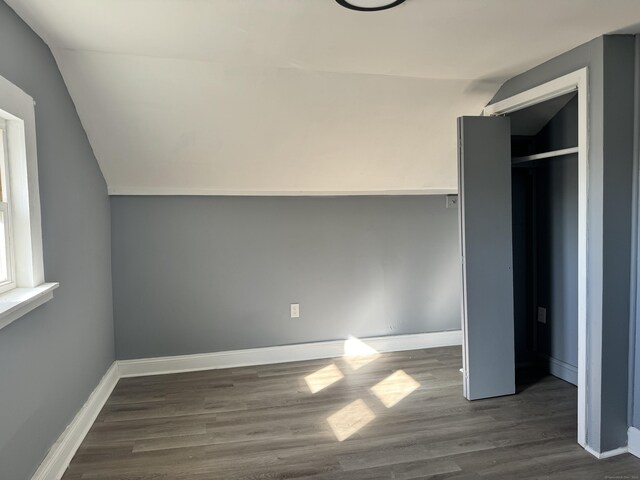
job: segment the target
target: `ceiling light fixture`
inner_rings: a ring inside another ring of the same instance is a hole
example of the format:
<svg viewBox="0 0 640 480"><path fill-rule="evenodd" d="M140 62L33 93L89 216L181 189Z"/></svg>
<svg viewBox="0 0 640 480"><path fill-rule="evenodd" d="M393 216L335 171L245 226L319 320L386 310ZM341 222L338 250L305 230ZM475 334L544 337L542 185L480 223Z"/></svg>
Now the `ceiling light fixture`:
<svg viewBox="0 0 640 480"><path fill-rule="evenodd" d="M360 11L377 11L389 9L399 5L405 2L405 0L336 0L338 4L348 9Z"/></svg>

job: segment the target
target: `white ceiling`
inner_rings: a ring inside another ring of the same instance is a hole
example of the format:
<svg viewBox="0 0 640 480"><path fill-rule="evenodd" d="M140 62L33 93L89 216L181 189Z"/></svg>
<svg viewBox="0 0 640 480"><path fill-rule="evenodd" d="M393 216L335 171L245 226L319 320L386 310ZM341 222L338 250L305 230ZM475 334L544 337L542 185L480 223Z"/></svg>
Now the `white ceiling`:
<svg viewBox="0 0 640 480"><path fill-rule="evenodd" d="M394 10L373 13L351 12L328 0L6 0L52 48L112 193L251 193L427 191L456 190L455 116L478 113L505 79L604 33L619 31L640 22L640 0L409 0Z"/></svg>

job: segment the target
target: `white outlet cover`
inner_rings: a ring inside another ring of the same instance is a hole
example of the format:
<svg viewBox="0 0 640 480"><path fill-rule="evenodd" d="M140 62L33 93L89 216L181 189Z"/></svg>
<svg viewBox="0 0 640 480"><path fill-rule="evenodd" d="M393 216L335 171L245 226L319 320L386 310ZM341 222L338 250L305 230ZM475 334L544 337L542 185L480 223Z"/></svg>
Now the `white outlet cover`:
<svg viewBox="0 0 640 480"><path fill-rule="evenodd" d="M537 314L537 320L539 323L546 324L547 322L547 312L546 308L542 307L538 307Z"/></svg>
<svg viewBox="0 0 640 480"><path fill-rule="evenodd" d="M299 304L295 303L292 303L290 306L290 310L291 318L299 318L300 316L300 308Z"/></svg>

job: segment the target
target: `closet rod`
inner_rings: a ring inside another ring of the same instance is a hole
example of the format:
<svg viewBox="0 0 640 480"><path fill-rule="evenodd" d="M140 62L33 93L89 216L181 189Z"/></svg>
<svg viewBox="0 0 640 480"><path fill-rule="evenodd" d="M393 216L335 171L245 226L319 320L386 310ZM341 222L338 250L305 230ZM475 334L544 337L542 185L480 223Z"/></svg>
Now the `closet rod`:
<svg viewBox="0 0 640 480"><path fill-rule="evenodd" d="M572 148L561 149L542 153L519 157L512 158L512 165L515 165L532 161L555 157L577 153L578 153L579 149L578 147L570 147Z"/></svg>

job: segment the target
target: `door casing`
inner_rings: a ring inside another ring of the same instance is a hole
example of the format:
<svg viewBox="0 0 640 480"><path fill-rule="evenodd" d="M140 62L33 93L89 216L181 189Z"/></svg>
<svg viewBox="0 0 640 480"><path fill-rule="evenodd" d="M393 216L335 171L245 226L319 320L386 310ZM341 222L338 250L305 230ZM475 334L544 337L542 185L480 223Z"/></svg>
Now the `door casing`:
<svg viewBox="0 0 640 480"><path fill-rule="evenodd" d="M599 313L589 311L587 300L587 282L588 274L602 276L602 271L598 272L589 270L589 260L596 252L589 251L588 238L588 214L589 184L588 180L589 166L589 140L588 67L573 72L485 107L482 113L485 116L505 115L574 91L578 93L578 403L577 440L580 445L592 453L594 453L588 444L588 422L600 420L587 418L587 395L590 390L589 379L592 358L588 355L588 318ZM588 292L593 295L599 292Z"/></svg>

